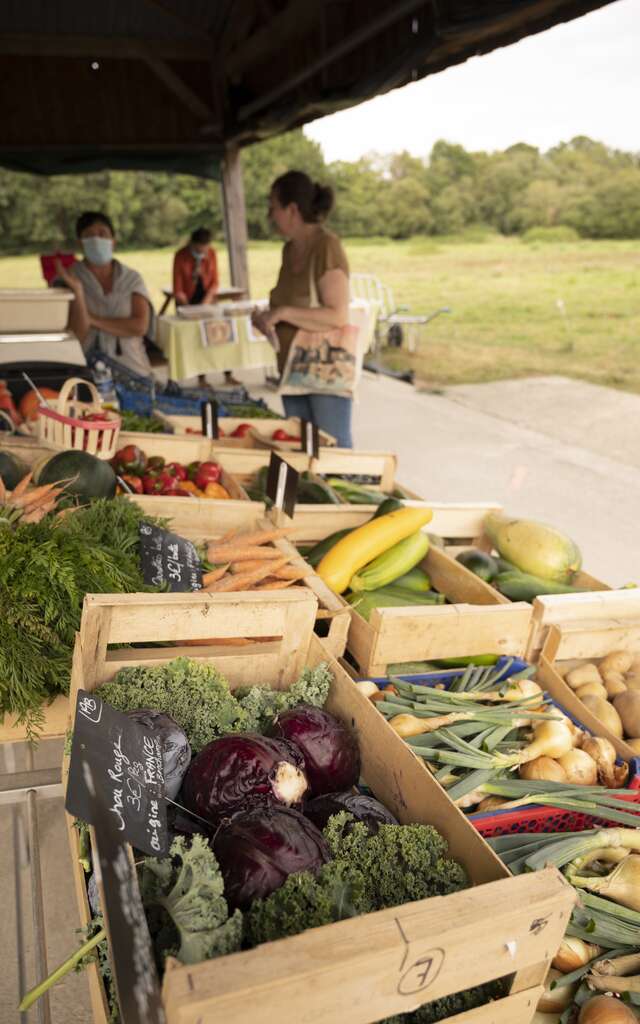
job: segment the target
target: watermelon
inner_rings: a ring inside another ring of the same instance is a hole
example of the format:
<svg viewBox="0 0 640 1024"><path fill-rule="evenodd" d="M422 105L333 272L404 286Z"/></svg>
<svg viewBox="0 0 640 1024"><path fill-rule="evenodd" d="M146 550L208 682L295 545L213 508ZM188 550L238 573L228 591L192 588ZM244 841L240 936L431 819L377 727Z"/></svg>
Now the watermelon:
<svg viewBox="0 0 640 1024"><path fill-rule="evenodd" d="M13 490L17 484L28 472L28 467L20 460L10 453L5 451L0 451L0 476L7 490Z"/></svg>
<svg viewBox="0 0 640 1024"><path fill-rule="evenodd" d="M41 485L66 480L70 481L65 485L65 491L85 501L98 498L114 498L116 491L116 476L110 464L84 451L71 450L54 455L49 459L40 472L37 483Z"/></svg>

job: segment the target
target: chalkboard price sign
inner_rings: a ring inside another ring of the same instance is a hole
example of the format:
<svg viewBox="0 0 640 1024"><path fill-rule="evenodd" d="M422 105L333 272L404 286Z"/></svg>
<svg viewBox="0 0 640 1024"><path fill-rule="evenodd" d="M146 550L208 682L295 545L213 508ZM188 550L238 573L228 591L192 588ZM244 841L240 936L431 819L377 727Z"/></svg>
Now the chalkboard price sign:
<svg viewBox="0 0 640 1024"><path fill-rule="evenodd" d="M102 802L100 786L86 760L84 766L88 782L94 787L96 794L96 806L99 810L94 826L95 832L95 851L94 864L109 941L109 950L122 1024L164 1024L165 1019L151 941L136 875L125 844Z"/></svg>
<svg viewBox="0 0 640 1024"><path fill-rule="evenodd" d="M301 419L301 450L313 458L318 458L319 454L319 430L317 425L307 420Z"/></svg>
<svg viewBox="0 0 640 1024"><path fill-rule="evenodd" d="M167 826L162 743L152 730L103 702L97 694L81 690L78 694L65 807L69 813L93 825L106 815L121 840L152 856L166 856L169 846Z"/></svg>
<svg viewBox="0 0 640 1024"><path fill-rule="evenodd" d="M196 549L192 542L176 534L146 522L142 522L139 527L141 568L145 583L158 586L166 584L171 592L189 592L202 589L202 566Z"/></svg>
<svg viewBox="0 0 640 1024"><path fill-rule="evenodd" d="M266 487L266 492L276 508L283 510L289 517L293 517L296 502L299 476L298 472L288 463L273 451L271 454Z"/></svg>
<svg viewBox="0 0 640 1024"><path fill-rule="evenodd" d="M203 436L209 439L219 439L218 412L218 403L214 400L201 401L201 410L202 430Z"/></svg>

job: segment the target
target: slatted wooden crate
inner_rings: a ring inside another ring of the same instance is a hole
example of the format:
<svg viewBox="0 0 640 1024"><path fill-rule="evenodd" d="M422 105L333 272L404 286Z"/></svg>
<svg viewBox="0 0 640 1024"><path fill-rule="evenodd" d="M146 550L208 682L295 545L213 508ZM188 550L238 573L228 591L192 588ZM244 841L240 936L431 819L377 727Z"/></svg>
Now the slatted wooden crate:
<svg viewBox="0 0 640 1024"><path fill-rule="evenodd" d="M273 441L272 436L277 429L281 429L293 436L299 436L301 429L300 419L295 417L274 419L256 418L220 417L219 426L225 435L216 440L216 446L240 448L269 448L273 447L277 450L292 450L289 445ZM155 416L172 429L175 434L198 434L202 429L201 417L170 415L157 412ZM252 430L240 439L229 436L241 424L249 424ZM324 446L335 445L335 437L324 431L320 431L320 443Z"/></svg>
<svg viewBox="0 0 640 1024"><path fill-rule="evenodd" d="M640 619L640 589L611 590L602 585L592 593L542 596L534 600L531 630L527 651L528 660L537 660L544 644L550 628L553 624L562 628L576 622L582 622L618 619L625 621L629 619Z"/></svg>
<svg viewBox="0 0 640 1024"><path fill-rule="evenodd" d="M271 528L278 517L263 518L264 508L258 503L248 502L214 502L204 499L186 500L182 498L168 497L163 498L133 495L129 498L137 503L147 514L170 520L169 528L174 532L196 543L218 539L233 528L243 532L263 527ZM292 540L285 539L275 540L275 547L288 556L292 565L305 569L306 573L300 584L308 588L318 599L317 627L334 657L339 658L345 651L350 619L350 611L343 601L335 595L298 553L294 545L296 535L292 535Z"/></svg>
<svg viewBox="0 0 640 1024"><path fill-rule="evenodd" d="M448 605L373 609L369 623L353 609L347 647L363 675L378 677L386 675L388 664L485 654L524 655L530 630L531 606L523 602L511 603L459 563L445 551L431 547L421 565L431 579L432 587L452 602Z"/></svg>
<svg viewBox="0 0 640 1024"><path fill-rule="evenodd" d="M451 1024L529 1024L550 962L562 938L576 895L554 869L510 879L503 866L418 760L356 688L311 629L315 613L313 596L282 594L268 598L262 595L199 597L203 614L196 614L182 596L87 597L74 658L72 703L79 688L95 691L124 664L156 664L175 655L175 650L109 651L108 644L196 639L209 634L212 618L220 636L281 637L279 641L244 649L241 658L226 648L206 652L205 661L216 664L234 686L270 680L278 687L287 687L302 667L328 661L334 676L327 709L355 729L362 756L363 778L400 821L434 824L449 842L451 854L465 866L476 887L458 894L426 900L333 924L230 956L188 967L171 961L161 986L167 1024L192 1024L217 1019L229 1024L272 1024L277 1020L292 1020L299 1024L332 1024L347 1017L352 1024L365 1024L493 979L513 976L509 995L486 1006L448 1019ZM69 828L73 868L82 926L86 926L90 917L76 829ZM106 1024L107 1012L104 990L95 965L88 967L95 1024Z"/></svg>
<svg viewBox="0 0 640 1024"><path fill-rule="evenodd" d="M626 742L613 734L584 704L564 680L564 676L572 668L585 661L599 662L608 653L619 650L630 651L640 656L640 615L627 614L609 618L599 618L595 617L565 622L562 626L550 625L539 659L537 677L541 684L574 716L596 735L604 736L612 742L620 758L627 760L638 756ZM631 608L627 606L626 611L631 613Z"/></svg>

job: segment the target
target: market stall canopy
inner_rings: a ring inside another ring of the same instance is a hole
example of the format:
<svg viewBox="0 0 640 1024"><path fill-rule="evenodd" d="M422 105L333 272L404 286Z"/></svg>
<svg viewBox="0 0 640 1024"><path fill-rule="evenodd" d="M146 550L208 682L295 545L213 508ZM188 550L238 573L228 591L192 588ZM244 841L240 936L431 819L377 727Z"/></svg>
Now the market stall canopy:
<svg viewBox="0 0 640 1024"><path fill-rule="evenodd" d="M0 163L10 168L47 174L113 168L166 169L217 178L226 144L244 145L272 136L540 31L604 5L608 0L378 0L102 0L98 4L79 0L3 0L0 45L2 70Z"/></svg>

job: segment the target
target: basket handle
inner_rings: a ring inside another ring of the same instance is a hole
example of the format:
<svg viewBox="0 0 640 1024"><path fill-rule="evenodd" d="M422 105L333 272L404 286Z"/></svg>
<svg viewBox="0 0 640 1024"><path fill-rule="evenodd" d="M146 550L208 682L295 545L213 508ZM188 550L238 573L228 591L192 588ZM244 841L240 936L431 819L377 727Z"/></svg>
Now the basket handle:
<svg viewBox="0 0 640 1024"><path fill-rule="evenodd" d="M101 401L99 393L94 383L82 378L73 377L66 380L63 385L59 393L57 411L61 414L65 414L65 405L70 398L72 390L78 385L83 385L87 386L92 396L93 403L101 406Z"/></svg>

